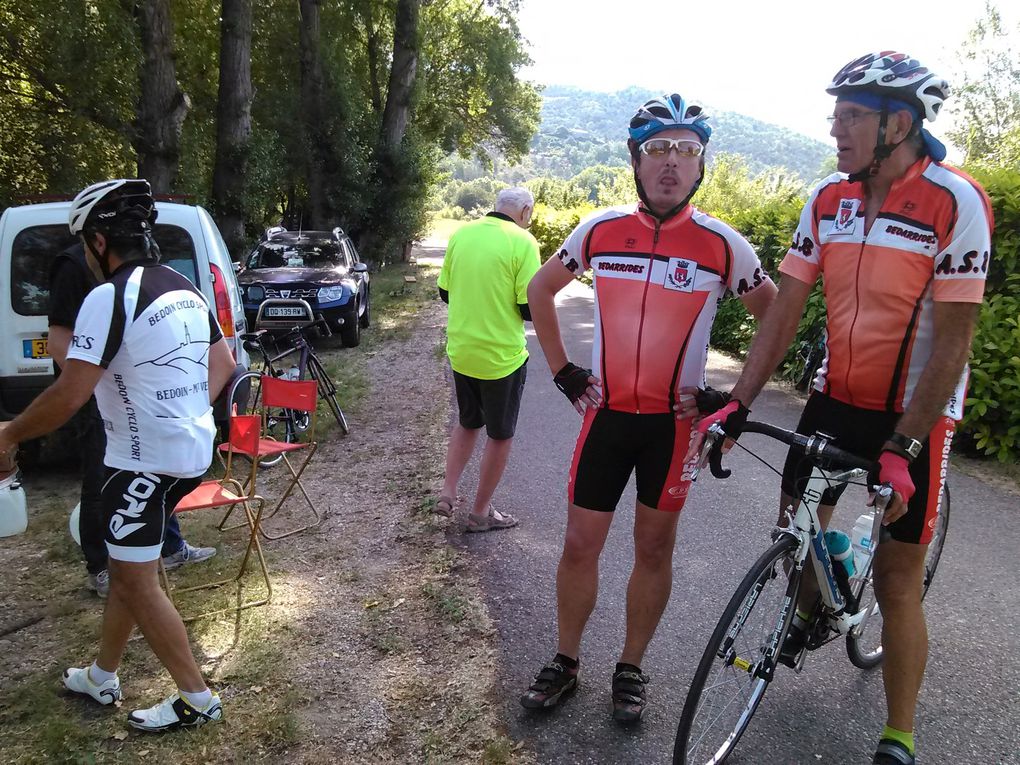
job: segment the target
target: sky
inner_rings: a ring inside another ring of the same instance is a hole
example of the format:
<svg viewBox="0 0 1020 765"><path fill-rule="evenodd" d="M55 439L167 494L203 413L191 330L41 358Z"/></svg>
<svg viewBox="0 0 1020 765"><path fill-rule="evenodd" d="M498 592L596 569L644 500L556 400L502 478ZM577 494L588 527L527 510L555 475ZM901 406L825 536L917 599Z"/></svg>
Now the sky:
<svg viewBox="0 0 1020 765"><path fill-rule="evenodd" d="M524 78L543 84L570 85L597 91L615 91L632 85L662 92L680 92L685 98L787 127L831 144L825 116L832 113L833 99L823 91L833 75L850 60L866 53L890 49L907 53L951 82L960 69L956 53L977 19L984 17L985 0L845 0L836 3L829 0L719 0L697 3L668 0L521 0L518 22L534 63L523 72ZM1020 18L1020 2L999 0L997 6L1007 27L1016 30ZM943 112L931 131L941 138L952 118Z"/></svg>

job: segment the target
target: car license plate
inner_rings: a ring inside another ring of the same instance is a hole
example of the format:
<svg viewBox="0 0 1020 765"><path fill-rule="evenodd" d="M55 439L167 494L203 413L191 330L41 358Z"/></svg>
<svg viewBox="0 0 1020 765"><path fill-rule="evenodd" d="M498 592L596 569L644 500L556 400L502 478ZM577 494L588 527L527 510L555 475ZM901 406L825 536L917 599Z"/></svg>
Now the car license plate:
<svg viewBox="0 0 1020 765"><path fill-rule="evenodd" d="M33 359L42 358L49 358L48 345L48 339L29 339L23 340L23 354L24 358L29 358Z"/></svg>
<svg viewBox="0 0 1020 765"><path fill-rule="evenodd" d="M305 309L299 306L267 306L264 311L264 315L278 317L305 317L306 313Z"/></svg>

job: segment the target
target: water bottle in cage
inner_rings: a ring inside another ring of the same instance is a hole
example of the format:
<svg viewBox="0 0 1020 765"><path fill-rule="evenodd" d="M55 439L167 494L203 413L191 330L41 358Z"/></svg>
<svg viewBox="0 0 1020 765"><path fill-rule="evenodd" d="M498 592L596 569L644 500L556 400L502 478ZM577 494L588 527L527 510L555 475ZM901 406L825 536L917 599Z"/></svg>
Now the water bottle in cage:
<svg viewBox="0 0 1020 765"><path fill-rule="evenodd" d="M863 573L867 567L874 549L874 542L871 538L875 519L874 510L860 515L856 521L851 533L851 542L853 550L854 566L857 572Z"/></svg>

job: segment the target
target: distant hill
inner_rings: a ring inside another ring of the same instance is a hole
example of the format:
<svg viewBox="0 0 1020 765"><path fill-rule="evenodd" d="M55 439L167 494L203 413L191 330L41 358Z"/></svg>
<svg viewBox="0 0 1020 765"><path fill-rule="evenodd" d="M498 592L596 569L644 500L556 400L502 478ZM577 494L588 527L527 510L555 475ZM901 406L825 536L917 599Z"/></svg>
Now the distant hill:
<svg viewBox="0 0 1020 765"><path fill-rule="evenodd" d="M530 153L519 166L511 167L497 162L497 174L504 180L516 182L539 176L568 179L587 167L598 164L623 165L627 160L625 145L626 127L638 104L661 93L634 88L607 94L561 86L548 86L543 92L540 128L533 140ZM775 165L787 168L808 182L819 177L826 162L831 162L833 150L823 143L796 132L737 113L712 108L710 104L704 104L714 130L709 153L724 152L742 155L753 173Z"/></svg>

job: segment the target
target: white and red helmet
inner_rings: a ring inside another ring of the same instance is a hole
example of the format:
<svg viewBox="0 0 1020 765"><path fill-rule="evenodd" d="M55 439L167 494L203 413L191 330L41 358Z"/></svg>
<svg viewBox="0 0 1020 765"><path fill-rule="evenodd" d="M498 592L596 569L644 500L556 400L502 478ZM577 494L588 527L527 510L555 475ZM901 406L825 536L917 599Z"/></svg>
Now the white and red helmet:
<svg viewBox="0 0 1020 765"><path fill-rule="evenodd" d="M825 92L838 97L858 93L869 93L907 103L917 110L918 116L931 122L935 120L950 91L948 82L908 55L892 51L885 51L865 55L850 62L836 73Z"/></svg>

